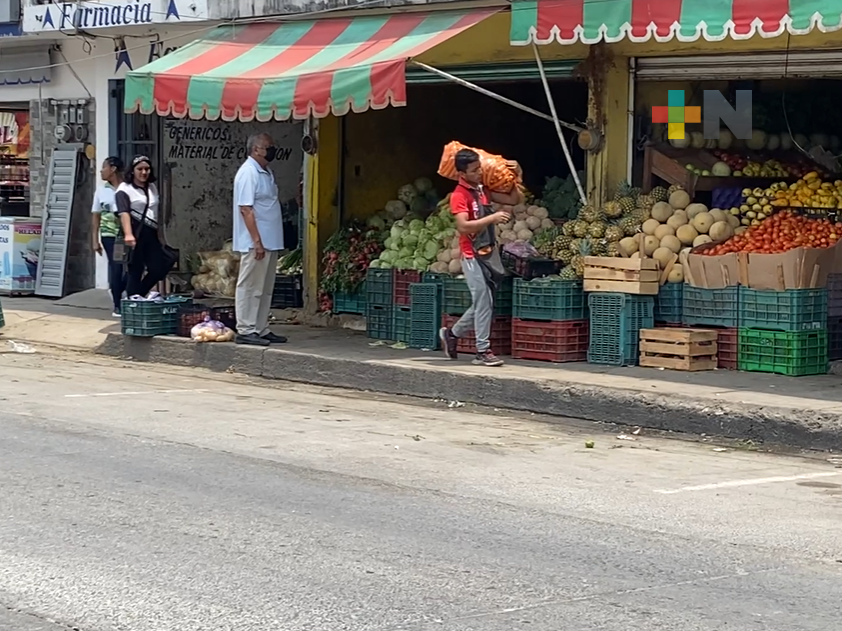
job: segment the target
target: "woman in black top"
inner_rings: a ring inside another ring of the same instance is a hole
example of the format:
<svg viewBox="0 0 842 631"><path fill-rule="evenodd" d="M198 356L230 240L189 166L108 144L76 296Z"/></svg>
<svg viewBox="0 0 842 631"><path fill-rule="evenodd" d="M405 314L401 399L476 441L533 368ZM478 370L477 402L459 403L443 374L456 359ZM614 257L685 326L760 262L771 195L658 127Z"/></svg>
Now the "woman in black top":
<svg viewBox="0 0 842 631"><path fill-rule="evenodd" d="M120 220L126 247L131 249L128 259L128 268L127 293L129 297L136 295L146 297L159 282L164 279L174 265L174 261L163 250L164 239L160 213L160 200L150 159L145 156L137 156L132 161L115 195L116 212Z"/></svg>

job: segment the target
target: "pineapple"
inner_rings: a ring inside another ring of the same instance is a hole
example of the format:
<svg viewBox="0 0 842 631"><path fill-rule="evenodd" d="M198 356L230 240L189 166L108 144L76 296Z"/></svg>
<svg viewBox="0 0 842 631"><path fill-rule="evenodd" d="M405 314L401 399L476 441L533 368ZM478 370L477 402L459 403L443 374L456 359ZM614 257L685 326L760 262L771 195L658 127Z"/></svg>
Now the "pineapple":
<svg viewBox="0 0 842 631"><path fill-rule="evenodd" d="M618 226L612 225L606 228L604 235L605 239L609 242L617 242L625 236L624 229Z"/></svg>
<svg viewBox="0 0 842 631"><path fill-rule="evenodd" d="M592 256L607 256L608 248L608 242L604 239L598 239L593 243L592 252Z"/></svg>
<svg viewBox="0 0 842 631"><path fill-rule="evenodd" d="M641 226L640 222L636 221L633 217L626 217L619 222L619 227L623 229L625 235L631 236L637 233Z"/></svg>
<svg viewBox="0 0 842 631"><path fill-rule="evenodd" d="M577 274L573 267L569 264L561 270L559 274L560 278L564 280L577 280Z"/></svg>
<svg viewBox="0 0 842 631"><path fill-rule="evenodd" d="M574 235L574 227L575 221L571 220L564 223L562 227L562 231L563 235L571 237L575 236Z"/></svg>
<svg viewBox="0 0 842 631"><path fill-rule="evenodd" d="M653 199L655 203L662 201L667 202L669 197L669 193L667 189L661 186L657 186L651 190L650 195Z"/></svg>
<svg viewBox="0 0 842 631"><path fill-rule="evenodd" d="M618 200L623 215L628 215L633 212L636 207L636 203L634 199L630 197L623 197Z"/></svg>
<svg viewBox="0 0 842 631"><path fill-rule="evenodd" d="M622 208L617 201L610 201L605 204L603 211L607 218L616 218L622 216Z"/></svg>
<svg viewBox="0 0 842 631"><path fill-rule="evenodd" d="M579 238L572 240L569 250L571 253L576 254L579 252L583 239Z"/></svg>
<svg viewBox="0 0 842 631"><path fill-rule="evenodd" d="M639 195L639 189L635 189L628 183L630 182L624 180L618 185L617 190L614 196L614 201L619 202L621 198L629 197L636 198L635 190Z"/></svg>
<svg viewBox="0 0 842 631"><path fill-rule="evenodd" d="M574 224L573 230L573 234L577 237L581 238L586 236L588 231L589 224L582 220L577 220Z"/></svg>
<svg viewBox="0 0 842 631"><path fill-rule="evenodd" d="M591 224L588 229L588 236L595 238L601 238L604 236L607 225L603 222L599 221Z"/></svg>
<svg viewBox="0 0 842 631"><path fill-rule="evenodd" d="M553 246L555 250L560 250L564 251L569 250L573 239L571 236L563 235L558 237L554 241Z"/></svg>
<svg viewBox="0 0 842 631"><path fill-rule="evenodd" d="M599 213L592 205L588 204L588 205L582 207L578 214L578 219L587 223L593 223L599 219Z"/></svg>
<svg viewBox="0 0 842 631"><path fill-rule="evenodd" d="M651 209L657 201L651 194L643 194L638 197L637 202L637 207L644 210L651 211Z"/></svg>
<svg viewBox="0 0 842 631"><path fill-rule="evenodd" d="M667 192L667 199L663 200L664 201L668 201L669 197L670 196L675 192L679 190L684 190L682 186L678 184L674 184L669 187L669 188Z"/></svg>
<svg viewBox="0 0 842 631"><path fill-rule="evenodd" d="M616 242L609 242L606 249L606 256L611 257L616 257L620 256L619 244Z"/></svg>
<svg viewBox="0 0 842 631"><path fill-rule="evenodd" d="M629 216L637 221L637 222L642 223L647 220L651 218L651 209L636 208Z"/></svg>
<svg viewBox="0 0 842 631"><path fill-rule="evenodd" d="M590 256L592 252L592 241L589 239L581 239L579 246L579 252L572 258L571 265L575 271L578 277L584 277L585 257Z"/></svg>
<svg viewBox="0 0 842 631"><path fill-rule="evenodd" d="M562 261L565 265L569 266L574 256L573 252L569 250L564 251L560 252L556 259Z"/></svg>

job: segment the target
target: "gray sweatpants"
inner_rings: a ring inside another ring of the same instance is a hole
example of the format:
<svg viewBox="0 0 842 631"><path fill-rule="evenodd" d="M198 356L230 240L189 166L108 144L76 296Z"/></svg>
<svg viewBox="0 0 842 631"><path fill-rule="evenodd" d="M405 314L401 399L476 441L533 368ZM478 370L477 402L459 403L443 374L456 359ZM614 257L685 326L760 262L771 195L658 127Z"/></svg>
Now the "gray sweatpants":
<svg viewBox="0 0 842 631"><path fill-rule="evenodd" d="M475 335L477 351L481 353L490 350L490 337L493 312L493 293L486 281L481 265L473 258L469 259L465 258L462 262L463 273L472 297L472 305L452 328L453 334L457 337L465 337L472 329Z"/></svg>

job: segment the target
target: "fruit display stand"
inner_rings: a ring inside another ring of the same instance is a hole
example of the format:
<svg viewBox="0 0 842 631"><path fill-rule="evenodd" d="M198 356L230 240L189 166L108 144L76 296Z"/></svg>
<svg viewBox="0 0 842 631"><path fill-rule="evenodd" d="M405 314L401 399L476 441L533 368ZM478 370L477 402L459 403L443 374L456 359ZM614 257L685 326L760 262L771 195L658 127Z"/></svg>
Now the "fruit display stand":
<svg viewBox="0 0 842 631"><path fill-rule="evenodd" d="M685 371L713 370L717 368L717 332L700 329L665 328L661 329L641 329L640 334L640 348L639 365L645 367L662 368Z"/></svg>

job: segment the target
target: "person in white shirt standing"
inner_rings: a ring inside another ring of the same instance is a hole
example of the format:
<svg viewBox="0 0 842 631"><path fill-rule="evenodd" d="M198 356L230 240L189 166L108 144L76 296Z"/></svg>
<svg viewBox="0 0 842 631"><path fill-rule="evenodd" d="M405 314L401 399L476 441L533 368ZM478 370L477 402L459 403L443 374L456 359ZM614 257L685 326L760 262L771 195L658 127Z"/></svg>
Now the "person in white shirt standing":
<svg viewBox="0 0 842 631"><path fill-rule="evenodd" d="M284 239L281 207L273 173L268 168L268 164L275 158L277 150L268 134L260 134L249 137L247 148L249 156L237 172L234 182L233 220L233 250L242 254L236 290L237 343L261 346L285 343L287 338L271 333L268 324L279 251L284 249Z"/></svg>

